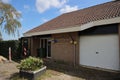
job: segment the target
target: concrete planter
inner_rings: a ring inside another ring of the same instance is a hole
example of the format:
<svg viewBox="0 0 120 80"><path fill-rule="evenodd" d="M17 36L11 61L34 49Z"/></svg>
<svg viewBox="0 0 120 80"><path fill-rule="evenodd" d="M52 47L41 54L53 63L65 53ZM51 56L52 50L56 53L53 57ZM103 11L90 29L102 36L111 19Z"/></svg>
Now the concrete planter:
<svg viewBox="0 0 120 80"><path fill-rule="evenodd" d="M36 71L30 71L20 70L20 77L23 77L28 79L29 80L37 80L37 78L41 76L46 70L46 66L45 66L40 69Z"/></svg>

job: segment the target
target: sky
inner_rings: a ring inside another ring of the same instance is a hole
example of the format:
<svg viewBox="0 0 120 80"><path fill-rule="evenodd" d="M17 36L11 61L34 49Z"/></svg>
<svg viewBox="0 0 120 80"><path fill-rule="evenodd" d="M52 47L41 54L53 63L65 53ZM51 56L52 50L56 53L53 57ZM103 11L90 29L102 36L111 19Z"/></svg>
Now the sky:
<svg viewBox="0 0 120 80"><path fill-rule="evenodd" d="M82 9L92 6L99 4L100 4L111 1L113 0L1 0L5 3L11 4L14 8L20 12L22 16L20 20L22 26L19 31L20 32L20 36L19 37L17 36L9 35L3 32L2 35L3 40L15 40L21 37L23 37L23 33L25 33L25 32L38 26L56 17L61 15L62 14L73 11Z"/></svg>

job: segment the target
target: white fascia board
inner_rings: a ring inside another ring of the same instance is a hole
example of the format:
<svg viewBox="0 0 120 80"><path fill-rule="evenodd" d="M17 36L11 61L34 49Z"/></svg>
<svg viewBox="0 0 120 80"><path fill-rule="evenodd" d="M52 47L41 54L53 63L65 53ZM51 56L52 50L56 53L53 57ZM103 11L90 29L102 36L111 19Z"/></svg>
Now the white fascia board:
<svg viewBox="0 0 120 80"><path fill-rule="evenodd" d="M80 26L78 27L74 27L61 29L53 30L44 31L31 33L26 34L28 33L24 34L25 37L37 35L43 35L50 34L63 33L70 32L79 31L80 30Z"/></svg>
<svg viewBox="0 0 120 80"><path fill-rule="evenodd" d="M81 25L82 26L77 26L77 25L69 28L59 29L53 30L43 31L31 33L24 33L24 37L28 37L38 35L43 35L50 34L63 33L70 32L81 31L95 26L104 25L118 23L120 23L120 17L116 17L118 18L107 19L96 21L85 24Z"/></svg>
<svg viewBox="0 0 120 80"><path fill-rule="evenodd" d="M105 25L109 24L120 23L120 17L116 17L118 18L107 19L96 21L85 24L81 26L81 30L83 30L96 26Z"/></svg>

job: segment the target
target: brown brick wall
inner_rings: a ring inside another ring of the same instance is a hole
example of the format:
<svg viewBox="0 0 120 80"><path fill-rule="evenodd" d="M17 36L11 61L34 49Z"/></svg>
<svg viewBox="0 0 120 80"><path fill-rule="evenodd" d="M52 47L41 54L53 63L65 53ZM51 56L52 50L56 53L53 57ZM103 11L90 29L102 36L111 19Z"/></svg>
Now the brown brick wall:
<svg viewBox="0 0 120 80"><path fill-rule="evenodd" d="M28 48L30 51L31 47L31 38L28 38Z"/></svg>
<svg viewBox="0 0 120 80"><path fill-rule="evenodd" d="M53 33L52 38L58 41L56 43L52 43L51 46L51 51L52 59L58 60L71 63L74 63L74 59L76 58L76 60L75 60L78 65L79 61L79 37L77 32L72 32L74 33L66 33L58 34L54 34ZM72 39L78 43L75 45L69 42L72 41L71 37L74 38ZM76 50L76 57L75 57L74 53ZM76 49L75 47L76 45Z"/></svg>
<svg viewBox="0 0 120 80"><path fill-rule="evenodd" d="M40 39L38 38L32 37L31 40L31 56L37 56L37 50L40 46Z"/></svg>

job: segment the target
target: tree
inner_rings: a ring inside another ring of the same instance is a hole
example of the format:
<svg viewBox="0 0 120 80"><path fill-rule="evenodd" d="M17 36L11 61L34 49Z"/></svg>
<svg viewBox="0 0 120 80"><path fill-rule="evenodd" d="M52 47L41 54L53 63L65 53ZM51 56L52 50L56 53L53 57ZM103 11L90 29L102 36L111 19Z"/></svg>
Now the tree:
<svg viewBox="0 0 120 80"><path fill-rule="evenodd" d="M12 5L4 3L0 0L0 36L2 32L3 31L9 35L12 35L10 34L15 35L16 31L18 35L19 33L19 28L21 27L21 23L20 23L19 19L21 16L21 15Z"/></svg>

